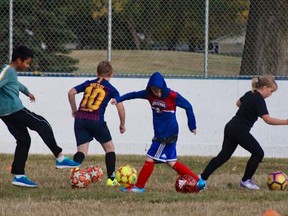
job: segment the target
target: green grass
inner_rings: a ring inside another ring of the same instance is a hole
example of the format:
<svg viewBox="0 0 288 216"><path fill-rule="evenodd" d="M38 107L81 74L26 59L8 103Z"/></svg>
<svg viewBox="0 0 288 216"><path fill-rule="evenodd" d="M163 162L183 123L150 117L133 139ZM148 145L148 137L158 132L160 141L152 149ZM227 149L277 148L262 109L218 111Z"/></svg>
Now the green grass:
<svg viewBox="0 0 288 216"><path fill-rule="evenodd" d="M268 173L278 170L288 173L287 163L288 159L266 158L260 165L255 176L255 182L262 188L258 192L239 188L239 183L248 159L243 157L234 157L215 172L208 181L208 188L197 194L182 194L175 191L174 184L177 177L176 172L164 164L156 165L153 173L146 186L147 192L142 194L126 193L121 192L118 187L109 188L105 186L105 178L101 181L90 185L84 189L72 189L69 183L70 169L58 170L54 168L54 159L52 155L30 155L26 165L26 173L32 180L37 182L39 187L35 189L16 187L11 184L12 176L8 169L13 159L13 155L1 154L0 185L0 215L14 216L19 215L24 216L55 215L106 215L135 215L139 216L154 215L164 216L168 215L219 216L244 216L260 216L265 209L273 208L283 215L288 215L288 200L287 191L269 191L266 185ZM179 157L179 160L199 174L212 157L194 157ZM126 164L132 164L139 172L146 156L117 155L117 167ZM93 164L100 164L105 174L104 155L88 156L84 163L83 167Z"/></svg>
<svg viewBox="0 0 288 216"><path fill-rule="evenodd" d="M202 53L167 51L158 51L136 50L113 50L111 59L113 67L117 75L118 74L150 74L155 71L160 71L164 74L171 75L204 75L204 54ZM237 76L239 75L241 61L241 57L226 56L213 54L209 54L208 61L209 66L208 69L209 75L214 75ZM79 60L77 67L80 68L74 73L78 74L85 73L95 73L99 61L107 59L107 50L75 50L69 55L72 57Z"/></svg>

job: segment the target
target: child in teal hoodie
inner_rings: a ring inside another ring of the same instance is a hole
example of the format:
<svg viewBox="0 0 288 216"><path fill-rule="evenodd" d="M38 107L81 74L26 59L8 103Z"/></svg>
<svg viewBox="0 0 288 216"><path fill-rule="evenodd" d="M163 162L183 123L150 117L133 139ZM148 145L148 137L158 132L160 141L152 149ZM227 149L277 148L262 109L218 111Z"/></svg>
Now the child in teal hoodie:
<svg viewBox="0 0 288 216"><path fill-rule="evenodd" d="M17 70L24 71L28 68L32 60L34 53L32 50L25 46L19 46L13 50L12 59L11 63L8 65L4 65L0 71L0 118L5 124L10 132L14 137L17 143L12 166L11 172L14 176L12 184L16 186L31 187L37 187L37 184L29 179L25 174L25 164L27 160L31 142L31 139L28 130L28 128L37 132L54 155L56 158L56 168L66 168L79 166L79 164L68 158L64 157L62 150L57 144L51 127L47 120L24 107L19 97L19 91L21 92L30 98L31 102L35 101L34 95L22 84L17 80Z"/></svg>

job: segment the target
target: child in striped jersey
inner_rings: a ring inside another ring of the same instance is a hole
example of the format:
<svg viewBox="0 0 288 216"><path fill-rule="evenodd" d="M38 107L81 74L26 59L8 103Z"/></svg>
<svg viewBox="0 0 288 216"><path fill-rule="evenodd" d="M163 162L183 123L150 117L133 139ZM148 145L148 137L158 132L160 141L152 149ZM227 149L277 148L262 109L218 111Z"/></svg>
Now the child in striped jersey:
<svg viewBox="0 0 288 216"><path fill-rule="evenodd" d="M115 149L110 132L104 119L104 116L107 105L111 98L118 97L120 92L109 82L113 74L113 70L109 61L103 61L98 64L97 71L97 78L93 80L89 80L74 87L68 92L68 97L72 112L72 116L75 118L74 129L77 145L77 151L74 156L74 161L81 164L88 152L89 144L94 138L100 143L105 152L105 160L107 171L107 177L106 186L115 186L119 185L115 178L115 168L116 158ZM121 134L125 132L125 110L123 104L119 103L116 107L117 107L120 123L119 129ZM83 93L83 97L77 110L75 95L79 93Z"/></svg>

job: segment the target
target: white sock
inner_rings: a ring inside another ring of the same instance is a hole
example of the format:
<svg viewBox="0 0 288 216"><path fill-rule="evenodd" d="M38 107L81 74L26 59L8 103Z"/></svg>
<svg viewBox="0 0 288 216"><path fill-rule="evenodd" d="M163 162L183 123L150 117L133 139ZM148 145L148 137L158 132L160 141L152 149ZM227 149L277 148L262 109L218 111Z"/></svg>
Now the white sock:
<svg viewBox="0 0 288 216"><path fill-rule="evenodd" d="M63 155L61 156L56 159L58 162L62 162L65 158L65 156Z"/></svg>
<svg viewBox="0 0 288 216"><path fill-rule="evenodd" d="M25 177L25 175L14 175L17 179L22 178L20 177Z"/></svg>

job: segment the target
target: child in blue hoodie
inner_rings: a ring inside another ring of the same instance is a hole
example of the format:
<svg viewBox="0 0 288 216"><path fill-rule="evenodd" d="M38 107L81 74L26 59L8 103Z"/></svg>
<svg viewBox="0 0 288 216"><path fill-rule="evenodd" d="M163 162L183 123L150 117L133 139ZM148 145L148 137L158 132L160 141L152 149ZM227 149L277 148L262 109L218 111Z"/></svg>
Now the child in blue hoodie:
<svg viewBox="0 0 288 216"><path fill-rule="evenodd" d="M186 114L188 119L188 127L193 134L196 134L196 121L191 104L183 97L178 93L168 88L163 77L159 72L154 72L150 78L146 89L135 92L131 92L119 97L112 99L111 103L114 104L127 100L139 98L148 100L151 106L153 114L153 120L154 136L152 140L152 143L147 153L145 162L139 174L137 182L133 187L120 188L123 192L145 192L145 185L153 171L155 162L158 163L166 163L175 170L180 175L187 174L192 176L197 182L198 189L204 189L206 182L202 180L186 166L178 161L177 160L176 144L179 130L176 115L176 106L180 107L186 110Z"/></svg>

